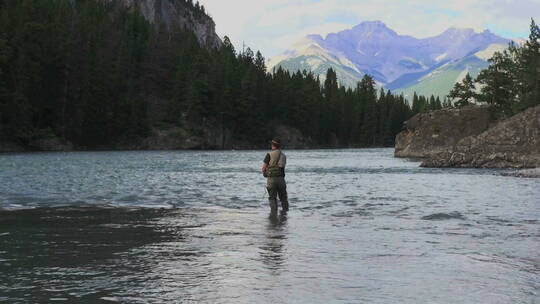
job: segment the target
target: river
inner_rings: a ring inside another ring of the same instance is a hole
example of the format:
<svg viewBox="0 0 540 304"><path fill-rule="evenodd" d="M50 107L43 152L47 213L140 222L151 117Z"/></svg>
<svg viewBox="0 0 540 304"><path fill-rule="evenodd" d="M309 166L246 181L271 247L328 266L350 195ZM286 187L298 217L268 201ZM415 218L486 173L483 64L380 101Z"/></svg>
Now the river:
<svg viewBox="0 0 540 304"><path fill-rule="evenodd" d="M420 168L417 161L393 158L393 149L361 149L357 150L324 150L284 151L288 157L287 180L291 207L287 215L270 216L263 178L259 170L265 151L187 151L0 154L0 302L13 303L65 302L70 303L458 303L540 303L540 180L500 176L500 170L482 169L440 169Z"/></svg>

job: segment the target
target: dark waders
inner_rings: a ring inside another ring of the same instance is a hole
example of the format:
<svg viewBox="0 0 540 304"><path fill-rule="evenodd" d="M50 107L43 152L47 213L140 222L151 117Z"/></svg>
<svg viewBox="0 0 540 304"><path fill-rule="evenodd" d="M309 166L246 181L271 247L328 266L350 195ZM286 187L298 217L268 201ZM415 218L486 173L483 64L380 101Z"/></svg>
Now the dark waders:
<svg viewBox="0 0 540 304"><path fill-rule="evenodd" d="M269 202L272 213L276 213L278 208L277 199L278 195L281 202L281 206L283 211L288 211L289 207L285 181L284 177L267 177L267 188L269 196Z"/></svg>

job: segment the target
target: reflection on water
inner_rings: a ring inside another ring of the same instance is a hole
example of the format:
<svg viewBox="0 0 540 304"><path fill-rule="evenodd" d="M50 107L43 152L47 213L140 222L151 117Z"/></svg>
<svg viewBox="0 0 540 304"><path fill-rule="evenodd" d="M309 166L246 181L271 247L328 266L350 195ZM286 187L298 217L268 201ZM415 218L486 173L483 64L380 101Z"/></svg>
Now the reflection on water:
<svg viewBox="0 0 540 304"><path fill-rule="evenodd" d="M267 230L265 234L265 243L260 247L262 260L269 270L272 270L274 275L278 275L283 268L283 266L286 260L286 252L285 243L287 240L287 213L283 212L279 213L275 212L271 212L268 218L269 222L267 226Z"/></svg>
<svg viewBox="0 0 540 304"><path fill-rule="evenodd" d="M262 197L265 184L258 171L264 151L210 152L137 152L55 153L0 155L0 303L47 303L52 302L85 303L191 303L538 303L540 296L540 181L499 176L496 170L431 169L418 168L418 164L394 158L388 149L333 151L288 151L290 169L287 178L291 209L288 213L269 214L267 199Z"/></svg>
<svg viewBox="0 0 540 304"><path fill-rule="evenodd" d="M110 279L129 273L145 273L150 266L151 260L140 263L117 264L127 252L154 242L166 242L175 236L170 233L164 233L152 225L151 221L166 214L164 210L148 209L133 210L89 207L81 208L41 209L7 212L0 212L0 231L7 231L0 239L0 273L4 274L0 280L0 295L5 292L9 301L47 302L51 299L72 298L85 298L87 294L93 298L119 290L118 286L111 285Z"/></svg>

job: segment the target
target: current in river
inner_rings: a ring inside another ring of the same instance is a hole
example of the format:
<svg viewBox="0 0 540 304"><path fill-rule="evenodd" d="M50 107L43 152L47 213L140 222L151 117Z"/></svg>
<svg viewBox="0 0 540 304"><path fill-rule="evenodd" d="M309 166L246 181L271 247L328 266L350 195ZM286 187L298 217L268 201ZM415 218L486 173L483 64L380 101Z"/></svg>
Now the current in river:
<svg viewBox="0 0 540 304"><path fill-rule="evenodd" d="M473 169L421 169L418 161L393 158L393 149L360 149L356 150L319 150L285 151L288 160L286 177L291 209L287 214L270 215L264 179L259 171L266 151L185 151L0 154L0 303L407 303L540 303L540 180L500 176L501 170Z"/></svg>

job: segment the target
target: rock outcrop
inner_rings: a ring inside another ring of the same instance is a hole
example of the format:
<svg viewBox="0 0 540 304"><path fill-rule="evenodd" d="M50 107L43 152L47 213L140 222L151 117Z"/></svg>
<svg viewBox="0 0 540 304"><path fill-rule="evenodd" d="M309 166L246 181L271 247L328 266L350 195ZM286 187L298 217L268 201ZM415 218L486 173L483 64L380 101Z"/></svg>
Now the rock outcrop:
<svg viewBox="0 0 540 304"><path fill-rule="evenodd" d="M489 107L469 106L458 109L445 109L417 114L405 123L405 130L397 135L395 146L395 157L425 158L437 153L445 151L454 146L465 137L477 135L485 131L496 122Z"/></svg>
<svg viewBox="0 0 540 304"><path fill-rule="evenodd" d="M73 151L74 148L72 143L68 141L58 138L54 137L52 138L48 138L38 139L30 142L28 146L31 150L44 151L54 152L63 151Z"/></svg>
<svg viewBox="0 0 540 304"><path fill-rule="evenodd" d="M500 122L499 123L478 135L469 136L462 139L454 146L437 153L432 153L428 158L423 161L422 166L427 167L467 167L490 168L531 168L540 167L540 106L536 106Z"/></svg>
<svg viewBox="0 0 540 304"><path fill-rule="evenodd" d="M284 148L289 149L304 149L311 148L315 147L315 146L311 138L304 136L301 131L295 128L291 127L282 124L278 124L273 127L275 136L279 136L282 141Z"/></svg>
<svg viewBox="0 0 540 304"><path fill-rule="evenodd" d="M222 41L216 33L214 20L204 13L196 10L189 5L186 1L180 0L119 0L124 6L137 9L150 23L158 26L163 24L168 28L186 28L192 30L198 38L200 44L212 48L216 48L222 45Z"/></svg>
<svg viewBox="0 0 540 304"><path fill-rule="evenodd" d="M231 132L227 129L223 129L212 127L207 127L195 130L188 130L177 127L162 130L158 129L153 129L150 136L142 140L140 144L136 146L129 146L125 148L140 150L186 150L201 149L205 150L212 149L230 149L234 146L231 141Z"/></svg>
<svg viewBox="0 0 540 304"><path fill-rule="evenodd" d="M540 178L540 168L537 168L533 169L525 169L502 173L503 176L509 176L525 178Z"/></svg>

